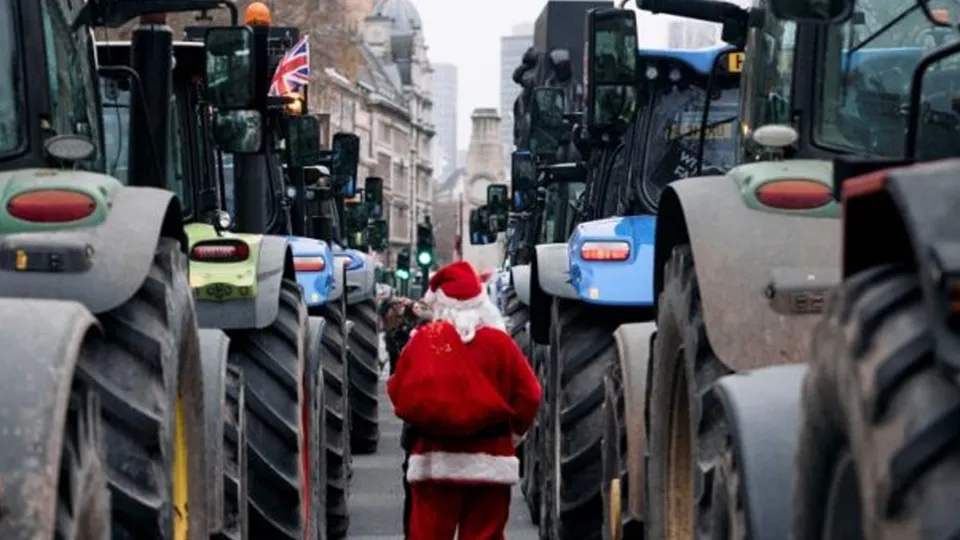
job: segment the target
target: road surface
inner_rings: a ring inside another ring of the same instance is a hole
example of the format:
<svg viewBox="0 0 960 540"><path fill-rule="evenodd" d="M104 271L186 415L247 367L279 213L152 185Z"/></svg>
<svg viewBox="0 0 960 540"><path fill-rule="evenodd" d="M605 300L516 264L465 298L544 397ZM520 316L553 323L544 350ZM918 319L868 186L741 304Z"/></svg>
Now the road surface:
<svg viewBox="0 0 960 540"><path fill-rule="evenodd" d="M378 453L370 456L353 456L354 475L352 481L350 503L350 529L347 540L403 540L402 512L403 492L400 476L401 472L402 454L399 444L401 423L394 415L381 383L380 406L381 438ZM531 522L519 491L519 487L515 487L510 520L506 535L508 540L537 540L537 529Z"/></svg>

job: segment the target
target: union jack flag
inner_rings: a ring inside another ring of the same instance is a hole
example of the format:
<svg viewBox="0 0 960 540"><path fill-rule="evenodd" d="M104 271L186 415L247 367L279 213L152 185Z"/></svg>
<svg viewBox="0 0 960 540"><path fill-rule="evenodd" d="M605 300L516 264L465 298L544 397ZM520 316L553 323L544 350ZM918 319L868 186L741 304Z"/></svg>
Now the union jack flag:
<svg viewBox="0 0 960 540"><path fill-rule="evenodd" d="M291 49L286 52L279 63L270 85L268 96L283 96L296 91L310 83L310 67L308 35L304 35Z"/></svg>

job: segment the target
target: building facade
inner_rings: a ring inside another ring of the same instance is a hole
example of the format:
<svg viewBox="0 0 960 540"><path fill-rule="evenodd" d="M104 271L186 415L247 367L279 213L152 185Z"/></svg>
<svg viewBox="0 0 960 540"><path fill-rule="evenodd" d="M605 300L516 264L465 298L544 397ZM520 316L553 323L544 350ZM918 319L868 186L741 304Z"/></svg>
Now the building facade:
<svg viewBox="0 0 960 540"><path fill-rule="evenodd" d="M435 138L434 153L433 159L435 176L439 180L457 168L457 154L458 148L457 131L458 127L457 116L458 71L456 66L452 64L434 64L433 81L433 97L434 101L433 116L437 131Z"/></svg>
<svg viewBox="0 0 960 540"><path fill-rule="evenodd" d="M490 184L506 183L506 170L501 135L501 120L495 108L477 108L471 115L472 129L464 174L463 190L460 216L461 244L462 258L470 262L479 271L493 270L502 263L505 251L505 242L502 233L494 244L486 245L469 245L469 211L486 203L486 189Z"/></svg>
<svg viewBox="0 0 960 540"><path fill-rule="evenodd" d="M432 142L435 132L433 121L432 68L427 57L419 13L409 0L381 0L373 6L353 44L352 65L325 70L327 95L323 101L329 118L330 132L345 131L356 133L360 139L359 188L368 175L384 179L384 211L389 223L389 252L380 254L381 262L392 267L399 249L415 244L416 223L431 214L433 199L432 183L433 171Z"/></svg>
<svg viewBox="0 0 960 540"><path fill-rule="evenodd" d="M513 35L501 36L500 65L500 99L499 110L501 119L499 130L499 137L503 155L509 155L513 149L513 107L516 97L520 94L521 88L512 79L514 70L520 65L523 55L533 44L533 24L524 24L513 27Z"/></svg>

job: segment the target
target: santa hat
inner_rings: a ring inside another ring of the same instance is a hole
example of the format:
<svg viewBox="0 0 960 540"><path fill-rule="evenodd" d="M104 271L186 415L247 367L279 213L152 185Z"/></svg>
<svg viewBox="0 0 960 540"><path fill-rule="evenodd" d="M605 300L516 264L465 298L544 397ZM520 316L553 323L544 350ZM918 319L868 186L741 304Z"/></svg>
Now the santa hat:
<svg viewBox="0 0 960 540"><path fill-rule="evenodd" d="M505 329L505 325L500 314L485 292L479 275L468 261L458 261L442 268L433 275L429 282L429 289L424 296L424 302L432 309L435 319L445 320L455 326L465 342L472 341L477 327L484 326Z"/></svg>

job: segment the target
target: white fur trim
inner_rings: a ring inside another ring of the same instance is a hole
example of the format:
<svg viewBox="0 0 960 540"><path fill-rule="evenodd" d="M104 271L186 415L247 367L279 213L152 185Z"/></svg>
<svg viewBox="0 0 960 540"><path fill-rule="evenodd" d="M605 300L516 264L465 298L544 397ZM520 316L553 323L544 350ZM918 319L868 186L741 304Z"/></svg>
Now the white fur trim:
<svg viewBox="0 0 960 540"><path fill-rule="evenodd" d="M410 455L407 472L407 481L412 483L427 480L441 480L485 482L501 484L516 484L519 480L519 459L514 456L500 456L483 453L454 453L437 451L418 455Z"/></svg>
<svg viewBox="0 0 960 540"><path fill-rule="evenodd" d="M486 294L464 301L451 299L438 290L431 306L433 320L443 320L454 326L464 343L472 341L478 328L482 326L493 328L506 332L506 324L498 308Z"/></svg>
<svg viewBox="0 0 960 540"><path fill-rule="evenodd" d="M472 298L461 300L455 299L448 296L444 293L442 289L438 289L435 291L430 291L427 293L433 295L429 302L434 304L438 307L445 307L457 309L468 309L477 308L481 306L485 299L485 295L483 291L478 295ZM424 300L426 301L427 297L425 294Z"/></svg>

